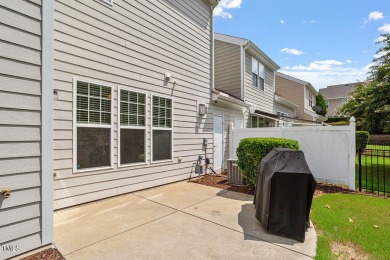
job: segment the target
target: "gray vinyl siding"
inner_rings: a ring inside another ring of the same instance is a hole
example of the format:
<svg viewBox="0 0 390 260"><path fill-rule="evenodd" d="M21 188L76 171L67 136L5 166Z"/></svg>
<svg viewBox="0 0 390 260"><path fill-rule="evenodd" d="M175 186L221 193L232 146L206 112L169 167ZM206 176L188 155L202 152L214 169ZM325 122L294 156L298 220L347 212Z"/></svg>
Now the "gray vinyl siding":
<svg viewBox="0 0 390 260"><path fill-rule="evenodd" d="M264 91L256 88L252 85L252 55L246 51L245 56L245 101L252 103L253 106L265 112L269 113L273 113L273 103L275 90L274 79L274 71L273 71L265 66L264 71L265 76Z"/></svg>
<svg viewBox="0 0 390 260"><path fill-rule="evenodd" d="M58 96L54 103L54 170L56 174L54 185L54 207L57 209L185 179L189 177L192 166L199 154L204 154L202 143L204 137L212 144L213 130L213 119L211 114L201 117L197 116L196 107L197 102L209 103L210 94L210 7L204 0L184 1L169 0L147 1L129 1L115 0L113 6L108 5L101 1L56 0L55 5L55 72L55 88L58 92ZM74 173L73 168L74 159L73 154L73 87L72 82L74 77L88 78L102 83L106 82L114 86L114 162L113 169ZM118 86L148 92L147 99L147 165L118 167L118 132L117 103ZM173 162L157 163L150 163L151 154L150 109L151 94L170 96L174 99L173 120ZM171 82L164 81L164 72L171 73ZM208 146L207 155L212 159L212 147ZM179 164L178 157L183 157Z"/></svg>
<svg viewBox="0 0 390 260"><path fill-rule="evenodd" d="M11 189L11 196L7 199L0 198L0 258L5 259L29 251L42 245L41 238L41 1L23 1L19 0L9 1L0 1L0 170L0 189L7 188ZM4 250L3 245L19 246L20 250L11 252Z"/></svg>
<svg viewBox="0 0 390 260"><path fill-rule="evenodd" d="M242 98L241 95L241 46L221 41L215 40L215 79L215 86L217 89L222 90L233 96L238 98Z"/></svg>

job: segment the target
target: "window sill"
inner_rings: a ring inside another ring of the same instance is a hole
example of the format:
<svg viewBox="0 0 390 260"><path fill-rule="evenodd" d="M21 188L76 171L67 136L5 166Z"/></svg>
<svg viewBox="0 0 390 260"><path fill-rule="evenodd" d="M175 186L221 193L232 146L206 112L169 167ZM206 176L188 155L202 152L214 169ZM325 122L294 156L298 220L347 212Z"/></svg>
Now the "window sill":
<svg viewBox="0 0 390 260"><path fill-rule="evenodd" d="M173 159L171 159L167 160L155 161L151 161L151 164L155 165L158 164L163 164L172 163L173 161Z"/></svg>
<svg viewBox="0 0 390 260"><path fill-rule="evenodd" d="M121 168L129 168L139 166L145 166L149 165L145 162L141 163L137 163L127 164L119 165L118 163L118 169Z"/></svg>
<svg viewBox="0 0 390 260"><path fill-rule="evenodd" d="M73 174L84 173L93 172L97 171L108 170L112 170L115 168L111 166L106 166L108 167L102 167L90 168L86 169L74 170Z"/></svg>

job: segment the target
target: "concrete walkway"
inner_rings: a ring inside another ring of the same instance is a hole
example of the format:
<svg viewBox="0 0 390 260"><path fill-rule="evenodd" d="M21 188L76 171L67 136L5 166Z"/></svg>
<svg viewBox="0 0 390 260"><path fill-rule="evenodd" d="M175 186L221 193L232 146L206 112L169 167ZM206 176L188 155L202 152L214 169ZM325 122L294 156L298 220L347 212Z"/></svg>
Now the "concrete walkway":
<svg viewBox="0 0 390 260"><path fill-rule="evenodd" d="M272 235L265 231L255 217L255 211L253 203L253 196L218 189L188 182L177 183L112 198L76 207L55 212L55 245L67 259L199 259L309 259L315 255L316 243L316 235L313 227L308 230L305 243Z"/></svg>

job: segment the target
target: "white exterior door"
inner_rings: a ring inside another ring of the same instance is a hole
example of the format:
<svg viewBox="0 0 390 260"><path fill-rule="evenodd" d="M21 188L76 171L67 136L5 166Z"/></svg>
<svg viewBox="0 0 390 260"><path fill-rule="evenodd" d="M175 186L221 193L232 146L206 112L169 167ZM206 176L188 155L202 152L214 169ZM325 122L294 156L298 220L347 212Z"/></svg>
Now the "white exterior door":
<svg viewBox="0 0 390 260"><path fill-rule="evenodd" d="M223 116L214 115L213 126L214 124L214 170L219 172L222 168L223 164Z"/></svg>
<svg viewBox="0 0 390 260"><path fill-rule="evenodd" d="M243 128L243 119L241 118L235 118L235 122L234 127L235 129L239 129Z"/></svg>

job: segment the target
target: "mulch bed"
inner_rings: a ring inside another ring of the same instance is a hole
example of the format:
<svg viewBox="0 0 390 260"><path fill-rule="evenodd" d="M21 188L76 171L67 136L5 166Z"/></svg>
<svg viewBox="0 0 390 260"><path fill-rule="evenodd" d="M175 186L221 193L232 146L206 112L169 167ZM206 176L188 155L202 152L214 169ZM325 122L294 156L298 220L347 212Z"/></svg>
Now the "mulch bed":
<svg viewBox="0 0 390 260"><path fill-rule="evenodd" d="M226 172L225 172L218 175L214 175L208 174L201 177L192 181L192 182L204 185L218 188L226 190L238 192L247 194L254 195L254 189L246 186L239 186L227 183L227 176ZM317 185L314 196L317 196L323 194L343 193L348 194L362 194L371 196L375 196L374 194L370 194L362 193L356 191L352 191L348 189L338 185L319 183Z"/></svg>
<svg viewBox="0 0 390 260"><path fill-rule="evenodd" d="M65 260L65 258L61 255L57 249L53 248L49 248L34 254L26 257L20 260Z"/></svg>

